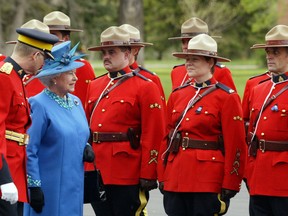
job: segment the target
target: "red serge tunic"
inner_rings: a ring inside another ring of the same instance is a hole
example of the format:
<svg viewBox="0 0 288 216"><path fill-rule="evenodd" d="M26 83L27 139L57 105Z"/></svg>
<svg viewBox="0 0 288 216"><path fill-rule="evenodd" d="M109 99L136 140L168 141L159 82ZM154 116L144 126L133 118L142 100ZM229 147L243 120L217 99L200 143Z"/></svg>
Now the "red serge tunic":
<svg viewBox="0 0 288 216"><path fill-rule="evenodd" d="M232 75L229 69L223 65L218 63L214 66L214 73L213 75L216 80L226 85L236 91L236 87L232 78ZM183 65L175 66L171 72L172 90L184 84L188 79L187 71L184 63Z"/></svg>
<svg viewBox="0 0 288 216"><path fill-rule="evenodd" d="M26 147L23 145L18 145L18 142L7 139L5 139L5 130L10 130L19 133L25 133L31 122L29 115L30 115L30 110L24 89L21 76L24 75L22 68L15 62L9 57L4 61L0 62L0 68L5 67L4 64L9 65L12 67L10 72L5 73L5 71L0 72L0 93L1 97L0 110L0 145L1 153L5 155L13 181L18 189L19 202L27 202L27 191L26 168Z"/></svg>
<svg viewBox="0 0 288 216"><path fill-rule="evenodd" d="M249 156L247 163L249 169L247 178L250 189L250 195L281 196L288 197L288 151L262 151L258 149L256 157ZM266 141L278 141L287 142L287 144L282 145L288 145L288 115L287 116L288 104L287 100L288 96L288 91L286 90L281 94L263 110L259 117L259 121L257 125L256 135L258 139L262 139ZM253 133L253 124L264 103L266 98L270 97L280 91L284 86L288 85L288 73L278 76L274 76L271 80L260 84L253 89L251 97L251 116L250 120L249 131Z"/></svg>
<svg viewBox="0 0 288 216"><path fill-rule="evenodd" d="M94 150L95 154L97 168L99 168L102 173L104 184L128 185L135 185L139 183L139 178L150 179L157 179L156 170L158 150L160 143L163 139L165 127L161 96L158 89L157 85L151 81L145 80L137 76L133 76L124 81L105 96L100 101L93 111L96 101L104 90L116 84L122 78L111 80L108 75L94 80L89 84L86 105L86 114L92 132L127 132L129 128L136 128L141 129L141 134L140 147L135 150L131 148L129 141L115 142L105 142L97 143L93 142L92 146ZM119 72L123 74L132 72L130 68L127 67ZM92 164L86 164L86 170L94 169Z"/></svg>
<svg viewBox="0 0 288 216"><path fill-rule="evenodd" d="M224 141L225 157L220 150L204 150L187 148L183 150L180 145L178 153L170 153L168 159L166 167L158 170L165 170L164 173L159 173L159 181L164 180L164 190L175 192L212 192L219 193L222 188L239 191L243 175L245 162L245 136L240 99L237 93L230 93L218 87L216 90L206 95L190 108L184 117L178 129L181 133L182 137L188 137L196 140L217 141L219 135L223 135ZM172 92L168 101L167 107L168 121L168 131L175 127L176 122L191 99L198 93L203 94L203 92L212 87L217 81L213 78L203 83L203 87L197 87L190 85ZM162 145L160 155L160 157L164 150Z"/></svg>

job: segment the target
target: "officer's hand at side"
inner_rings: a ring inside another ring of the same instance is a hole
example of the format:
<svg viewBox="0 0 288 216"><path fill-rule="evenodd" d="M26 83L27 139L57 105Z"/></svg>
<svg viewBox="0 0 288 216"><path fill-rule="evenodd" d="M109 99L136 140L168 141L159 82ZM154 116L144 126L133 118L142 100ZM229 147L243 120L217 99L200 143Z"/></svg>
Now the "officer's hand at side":
<svg viewBox="0 0 288 216"><path fill-rule="evenodd" d="M90 163L94 161L95 157L95 155L93 149L90 144L87 143L84 150L83 155L83 160L84 162L88 162Z"/></svg>
<svg viewBox="0 0 288 216"><path fill-rule="evenodd" d="M159 182L159 186L158 187L160 192L163 194L164 188L164 182Z"/></svg>
<svg viewBox="0 0 288 216"><path fill-rule="evenodd" d="M226 201L230 200L231 198L235 196L238 192L238 191L231 190L223 188L221 190L221 200Z"/></svg>
<svg viewBox="0 0 288 216"><path fill-rule="evenodd" d="M33 187L29 188L30 190L30 205L34 210L35 212L40 213L42 212L42 209L44 205L44 195L42 189L39 187Z"/></svg>
<svg viewBox="0 0 288 216"><path fill-rule="evenodd" d="M5 200L6 201L10 202L10 204L15 204L18 200L18 191L14 183L12 182L8 183L7 183L0 186L1 192L2 194L1 199Z"/></svg>
<svg viewBox="0 0 288 216"><path fill-rule="evenodd" d="M158 185L156 180L140 179L140 188L146 191L149 191L153 189L156 189Z"/></svg>

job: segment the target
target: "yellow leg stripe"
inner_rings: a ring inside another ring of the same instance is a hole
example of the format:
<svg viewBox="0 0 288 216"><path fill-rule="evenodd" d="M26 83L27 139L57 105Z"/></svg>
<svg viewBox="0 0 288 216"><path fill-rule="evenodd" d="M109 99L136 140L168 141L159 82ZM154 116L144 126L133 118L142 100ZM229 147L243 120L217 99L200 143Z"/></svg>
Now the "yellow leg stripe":
<svg viewBox="0 0 288 216"><path fill-rule="evenodd" d="M221 205L220 210L219 214L220 212L220 214L225 212L227 207L225 202L220 199L220 194L218 194L218 197L217 195L219 202L220 200Z"/></svg>
<svg viewBox="0 0 288 216"><path fill-rule="evenodd" d="M136 212L135 216L140 216L141 213L143 209L147 205L147 201L148 202L146 197L145 192L144 190L139 189L139 195L140 205ZM146 214L147 212L147 210L145 214L145 215L149 215L147 214ZM146 210L145 208L144 210Z"/></svg>

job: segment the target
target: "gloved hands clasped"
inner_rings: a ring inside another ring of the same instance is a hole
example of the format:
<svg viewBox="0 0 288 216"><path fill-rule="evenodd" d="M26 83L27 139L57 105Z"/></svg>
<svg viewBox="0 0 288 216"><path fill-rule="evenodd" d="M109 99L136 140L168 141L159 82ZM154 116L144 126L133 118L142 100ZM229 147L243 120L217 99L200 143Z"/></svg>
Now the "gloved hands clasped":
<svg viewBox="0 0 288 216"><path fill-rule="evenodd" d="M83 157L83 161L86 162L90 163L94 161L95 157L95 155L93 149L90 144L87 143L84 150Z"/></svg>
<svg viewBox="0 0 288 216"><path fill-rule="evenodd" d="M44 205L44 195L42 190L41 187L32 187L28 188L30 189L30 205L34 210L35 212L40 213L42 212L42 209Z"/></svg>
<svg viewBox="0 0 288 216"><path fill-rule="evenodd" d="M156 180L140 179L140 188L146 191L151 191L149 190L156 189L158 186L157 182Z"/></svg>
<svg viewBox="0 0 288 216"><path fill-rule="evenodd" d="M8 183L7 183L0 186L1 192L2 194L1 199L5 200L6 201L10 202L10 204L15 204L18 200L18 191L14 183L12 182Z"/></svg>
<svg viewBox="0 0 288 216"><path fill-rule="evenodd" d="M223 188L221 190L221 200L226 201L230 200L231 198L235 196L238 192L238 191L231 190Z"/></svg>

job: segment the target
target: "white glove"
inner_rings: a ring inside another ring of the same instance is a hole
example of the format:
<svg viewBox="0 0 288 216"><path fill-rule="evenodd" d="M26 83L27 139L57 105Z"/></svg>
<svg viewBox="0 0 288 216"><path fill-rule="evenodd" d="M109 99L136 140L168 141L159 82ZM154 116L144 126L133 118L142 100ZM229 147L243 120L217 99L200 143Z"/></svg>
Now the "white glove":
<svg viewBox="0 0 288 216"><path fill-rule="evenodd" d="M11 203L9 204L15 204L18 200L18 191L14 183L12 182L8 183L7 183L0 186L2 194L2 195L1 199L5 200L9 202Z"/></svg>

